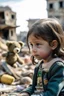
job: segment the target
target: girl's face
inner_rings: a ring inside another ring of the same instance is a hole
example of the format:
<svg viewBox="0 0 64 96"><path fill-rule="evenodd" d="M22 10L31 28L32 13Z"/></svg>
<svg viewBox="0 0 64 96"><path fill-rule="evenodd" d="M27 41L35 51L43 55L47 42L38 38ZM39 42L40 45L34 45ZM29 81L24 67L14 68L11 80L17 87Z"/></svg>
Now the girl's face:
<svg viewBox="0 0 64 96"><path fill-rule="evenodd" d="M47 41L46 41L41 38L36 38L32 33L29 37L28 41L29 41L30 50L32 55L33 56L37 59L39 60L43 59L44 60L49 60L50 59L52 50L50 46Z"/></svg>

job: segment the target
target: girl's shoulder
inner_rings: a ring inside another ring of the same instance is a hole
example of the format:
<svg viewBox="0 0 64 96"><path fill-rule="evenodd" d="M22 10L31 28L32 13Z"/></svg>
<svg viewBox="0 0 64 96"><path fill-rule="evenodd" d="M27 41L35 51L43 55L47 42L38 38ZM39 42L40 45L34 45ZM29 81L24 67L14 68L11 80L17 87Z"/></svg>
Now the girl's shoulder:
<svg viewBox="0 0 64 96"><path fill-rule="evenodd" d="M48 79L52 77L54 77L55 79L56 76L59 77L61 76L63 80L64 74L64 61L57 61L55 62L54 62L52 66L50 68L47 74L48 74Z"/></svg>
<svg viewBox="0 0 64 96"><path fill-rule="evenodd" d="M56 66L59 67L64 67L64 60L57 60L59 61L55 61L52 65L51 68L56 68Z"/></svg>
<svg viewBox="0 0 64 96"><path fill-rule="evenodd" d="M50 67L49 72L49 73L54 74L56 73L57 75L57 73L62 74L64 70L64 61L58 61L54 62L54 64Z"/></svg>
<svg viewBox="0 0 64 96"><path fill-rule="evenodd" d="M60 66L64 67L64 60L63 60L60 58L56 58L54 59L49 62L50 66L50 68L53 68L57 66L60 67Z"/></svg>

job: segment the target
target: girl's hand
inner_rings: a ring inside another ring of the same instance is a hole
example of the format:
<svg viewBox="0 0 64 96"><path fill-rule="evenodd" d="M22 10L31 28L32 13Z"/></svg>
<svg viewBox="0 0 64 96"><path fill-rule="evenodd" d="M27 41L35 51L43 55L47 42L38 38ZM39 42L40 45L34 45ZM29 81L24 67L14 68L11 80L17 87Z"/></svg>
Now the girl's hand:
<svg viewBox="0 0 64 96"><path fill-rule="evenodd" d="M21 93L21 96L29 96L29 94L27 93Z"/></svg>

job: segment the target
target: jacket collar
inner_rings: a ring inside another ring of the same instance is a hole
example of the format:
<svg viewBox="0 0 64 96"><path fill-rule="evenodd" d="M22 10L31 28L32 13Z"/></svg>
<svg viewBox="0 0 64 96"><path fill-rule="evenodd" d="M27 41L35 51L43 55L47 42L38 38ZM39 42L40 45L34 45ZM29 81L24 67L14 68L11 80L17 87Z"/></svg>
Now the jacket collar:
<svg viewBox="0 0 64 96"><path fill-rule="evenodd" d="M54 58L54 59L46 63L43 63L42 66L43 71L44 71L48 72L50 68L54 63L58 61L62 61L62 62L64 61L60 58ZM40 61L40 65L42 62L43 61Z"/></svg>

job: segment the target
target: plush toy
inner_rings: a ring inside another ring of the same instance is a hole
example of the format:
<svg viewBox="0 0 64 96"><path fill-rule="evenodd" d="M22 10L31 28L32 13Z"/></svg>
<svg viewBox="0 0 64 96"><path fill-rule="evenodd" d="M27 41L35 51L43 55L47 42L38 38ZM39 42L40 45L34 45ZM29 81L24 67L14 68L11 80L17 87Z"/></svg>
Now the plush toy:
<svg viewBox="0 0 64 96"><path fill-rule="evenodd" d="M20 42L14 41L7 41L6 46L7 44L8 50L7 52L3 54L3 57L7 58L5 59L7 63L8 64L14 67L18 67L15 65L17 65L16 62L20 63L18 64L23 64L24 63L24 59L23 61L20 56L17 54L19 53L21 49L24 44L23 42L19 41Z"/></svg>

